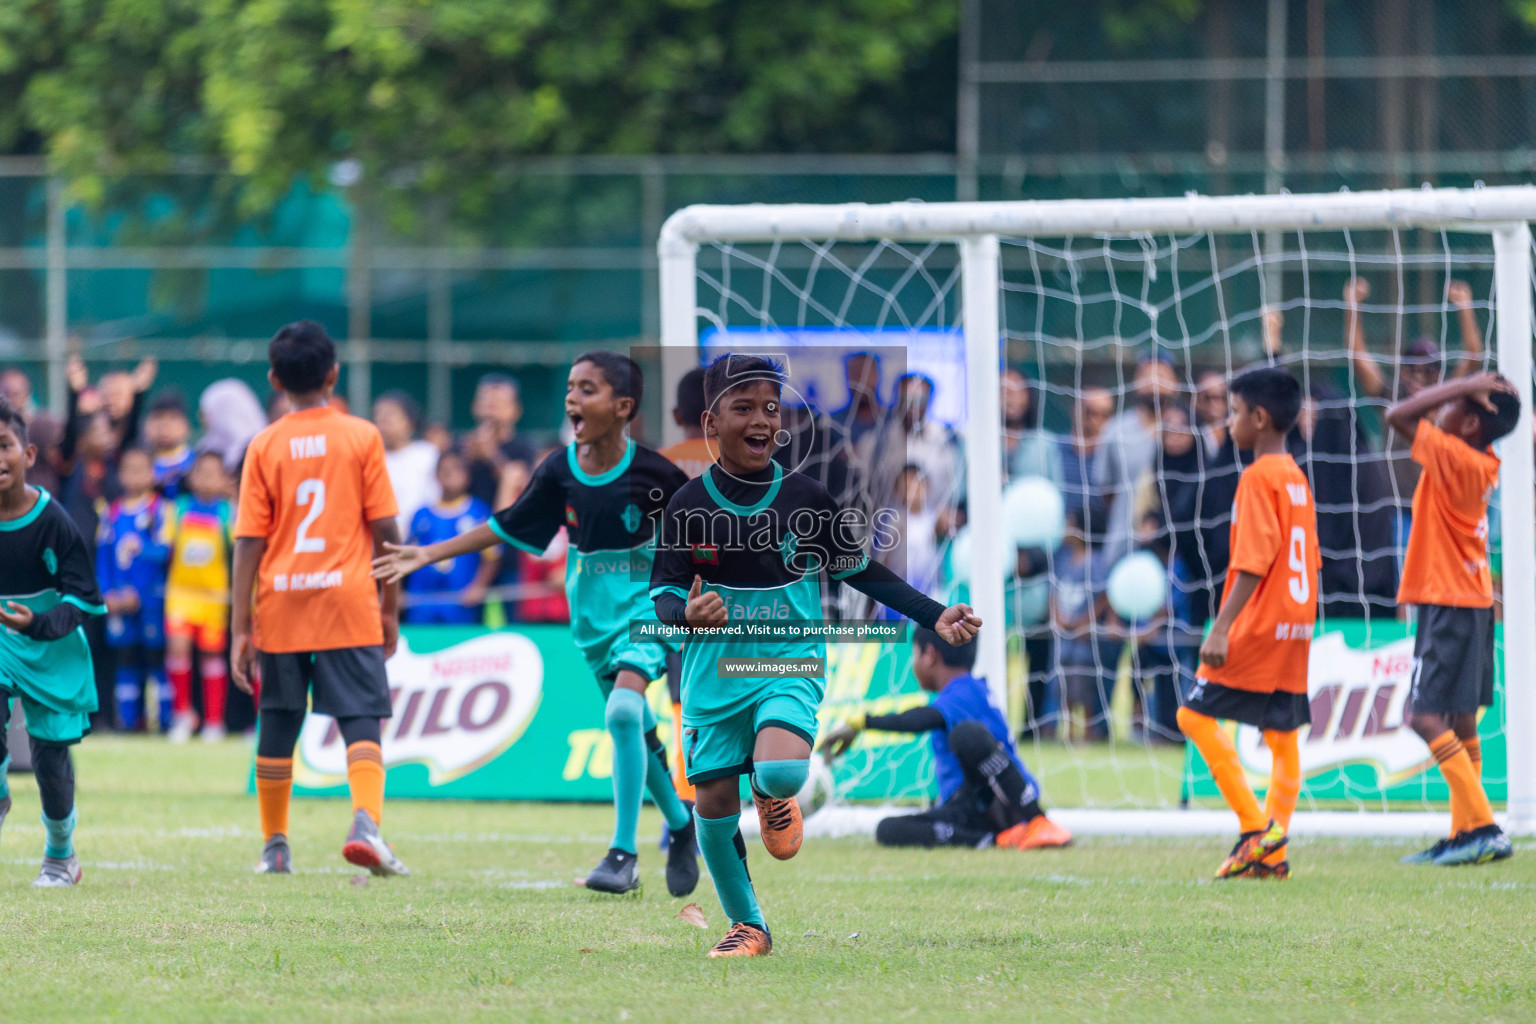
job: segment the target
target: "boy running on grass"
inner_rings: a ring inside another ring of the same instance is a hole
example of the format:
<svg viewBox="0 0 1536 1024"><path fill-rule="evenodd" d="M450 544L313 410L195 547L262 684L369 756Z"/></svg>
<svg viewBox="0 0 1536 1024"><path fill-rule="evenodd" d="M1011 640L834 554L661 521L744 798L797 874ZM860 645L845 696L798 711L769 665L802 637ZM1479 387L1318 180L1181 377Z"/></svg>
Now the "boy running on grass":
<svg viewBox="0 0 1536 1024"><path fill-rule="evenodd" d="M90 730L89 715L98 709L91 655L81 625L88 616L108 613L99 591L88 547L68 513L44 490L26 485L26 474L36 461L37 448L28 442L24 417L0 398L0 824L12 807L7 778L10 756L5 743L12 699L19 697L24 710L46 834L43 862L34 887L67 887L79 883L82 873L71 842L75 825L74 776L69 749Z"/></svg>
<svg viewBox="0 0 1536 1024"><path fill-rule="evenodd" d="M656 613L662 622L703 630L748 623L766 625L785 620L821 621L821 576L843 581L959 646L973 638L982 623L965 604L945 608L916 591L889 569L868 559L856 513L840 509L824 488L799 472L785 472L771 456L782 435L780 370L762 357L723 355L705 373L705 435L716 444L719 459L702 476L683 485L667 508L651 582ZM744 636L716 641L692 637L683 649L683 743L688 779L696 787L698 840L731 927L710 957L758 956L771 952L771 938L747 872L745 846L739 831L739 777L748 774L766 849L779 860L795 856L802 838L801 816L794 797L806 781L825 679L801 677L720 678L718 659L824 659L824 640Z"/></svg>
<svg viewBox="0 0 1536 1024"><path fill-rule="evenodd" d="M1318 572L1321 566L1313 498L1306 478L1285 447L1285 438L1302 409L1302 387L1289 373L1277 367L1261 367L1241 373L1230 383L1230 431L1237 449L1252 452L1253 461L1241 474L1233 507L1228 568L1222 606L1200 651L1201 662L1196 681L1176 717L1181 730L1198 748L1226 801L1238 816L1242 835L1214 877L1289 878L1290 868L1283 849L1302 780L1296 731L1310 722L1307 682L1310 644L1316 617ZM1272 773L1265 806L1261 808L1246 779L1232 740L1216 719L1234 720L1260 729L1272 755Z"/></svg>
<svg viewBox="0 0 1536 1024"><path fill-rule="evenodd" d="M1494 621L1492 585L1488 559L1488 503L1498 480L1500 461L1488 446L1514 429L1519 416L1519 401L1512 383L1497 374L1480 373L1425 389L1387 410L1387 425L1411 443L1411 458L1423 468L1413 496L1412 523L1397 601L1417 606L1414 677L1408 705L1409 725L1429 746L1450 789L1451 835L1428 849L1404 858L1404 862L1448 866L1483 863L1512 856L1512 843L1494 822L1491 807L1480 781L1481 753L1477 730L1478 709L1492 703L1494 674Z"/></svg>
<svg viewBox="0 0 1536 1024"><path fill-rule="evenodd" d="M573 549L567 563L566 585L572 610L571 634L590 666L605 700L605 722L613 743L614 832L608 853L585 879L588 889L622 895L639 887L637 826L644 793L648 791L669 826L667 885L673 896L686 896L697 886L698 871L691 811L673 787L654 715L644 697L649 682L663 674L668 646L660 640L634 640L629 633L632 621L652 619L647 591L658 516L687 477L671 461L627 436L644 390L641 370L629 357L605 350L580 355L569 372L565 406L576 440L543 460L520 498L481 527L428 546L388 546L389 554L374 561L375 576L390 583L433 563L478 551L503 542L538 556L543 553L562 526L567 529Z"/></svg>
<svg viewBox="0 0 1536 1024"><path fill-rule="evenodd" d="M286 394L292 410L257 435L246 452L235 533L232 640L233 678L244 692L253 693L251 665L259 660L260 680L256 781L264 845L257 873L289 873L293 870L287 837L293 754L313 694L313 711L334 717L347 749L348 780L354 813L342 853L345 859L381 876L410 873L379 834L385 786L380 720L393 714L385 666L398 641L398 584L376 585L370 574L370 562L386 542L398 542L397 506L387 472L381 434L370 422L335 411L329 403L339 374L334 344L319 324L302 320L280 329L269 345L269 382Z"/></svg>

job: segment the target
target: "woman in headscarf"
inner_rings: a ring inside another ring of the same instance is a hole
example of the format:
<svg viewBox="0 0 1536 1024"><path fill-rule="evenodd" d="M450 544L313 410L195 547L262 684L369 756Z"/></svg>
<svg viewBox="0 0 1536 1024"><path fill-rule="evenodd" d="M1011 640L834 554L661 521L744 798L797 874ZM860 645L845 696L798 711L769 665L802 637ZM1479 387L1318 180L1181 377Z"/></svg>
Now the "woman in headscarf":
<svg viewBox="0 0 1536 1024"><path fill-rule="evenodd" d="M198 451L216 451L223 459L227 470L236 476L248 444L268 423L266 414L254 391L241 380L229 378L214 382L203 391L199 401L199 409L205 433L198 447Z"/></svg>

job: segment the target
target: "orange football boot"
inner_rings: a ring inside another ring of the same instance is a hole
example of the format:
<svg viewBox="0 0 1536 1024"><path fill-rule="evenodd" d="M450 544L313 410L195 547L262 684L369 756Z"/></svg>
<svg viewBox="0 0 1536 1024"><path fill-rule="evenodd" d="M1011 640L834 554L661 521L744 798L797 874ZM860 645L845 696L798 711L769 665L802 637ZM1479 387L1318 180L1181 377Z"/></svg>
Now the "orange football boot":
<svg viewBox="0 0 1536 1024"><path fill-rule="evenodd" d="M771 936L766 930L751 925L739 923L733 925L722 939L706 954L710 958L763 956L770 953L772 948Z"/></svg>
<svg viewBox="0 0 1536 1024"><path fill-rule="evenodd" d="M1287 845L1288 837L1283 826L1271 819L1264 830L1241 834L1231 853L1217 870L1214 877L1220 879L1237 877L1249 871L1277 850Z"/></svg>
<svg viewBox="0 0 1536 1024"><path fill-rule="evenodd" d="M795 856L801 845L803 837L802 815L794 797L781 799L762 796L754 790L753 797L759 818L762 841L768 852L777 859L786 860Z"/></svg>
<svg viewBox="0 0 1536 1024"><path fill-rule="evenodd" d="M1288 860L1282 860L1277 863L1272 864L1262 861L1238 877L1246 879L1261 880L1274 880L1281 881L1288 880L1291 876Z"/></svg>
<svg viewBox="0 0 1536 1024"><path fill-rule="evenodd" d="M1067 829L1041 814L1026 822L1012 827L997 835L994 843L999 847L1021 850L1068 846L1074 838Z"/></svg>

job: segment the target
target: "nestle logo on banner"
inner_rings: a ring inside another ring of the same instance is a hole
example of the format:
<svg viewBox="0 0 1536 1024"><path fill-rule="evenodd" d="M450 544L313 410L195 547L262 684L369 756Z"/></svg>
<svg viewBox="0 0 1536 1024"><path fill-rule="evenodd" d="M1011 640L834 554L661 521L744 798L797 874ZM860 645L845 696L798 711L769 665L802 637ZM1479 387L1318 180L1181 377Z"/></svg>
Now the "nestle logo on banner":
<svg viewBox="0 0 1536 1024"><path fill-rule="evenodd" d="M491 633L434 653L418 654L409 649L405 636L387 665L394 716L383 723L383 751L386 768L411 763L427 767L432 785L439 785L464 776L499 756L520 736L530 722L542 696L543 660L534 642L518 633ZM318 788L346 782L345 748L334 720L326 715L310 715L302 733L295 765L295 781L301 785Z"/></svg>
<svg viewBox="0 0 1536 1024"><path fill-rule="evenodd" d="M1312 723L1299 732L1301 761L1304 775L1353 763L1373 765L1383 786L1424 771L1432 761L1423 743L1405 723L1405 710L1413 679L1413 639L1409 637L1366 650L1349 647L1341 633L1325 633L1312 641L1309 658L1309 700ZM1252 773L1268 776L1271 755L1259 729L1240 725L1236 744L1245 768Z"/></svg>

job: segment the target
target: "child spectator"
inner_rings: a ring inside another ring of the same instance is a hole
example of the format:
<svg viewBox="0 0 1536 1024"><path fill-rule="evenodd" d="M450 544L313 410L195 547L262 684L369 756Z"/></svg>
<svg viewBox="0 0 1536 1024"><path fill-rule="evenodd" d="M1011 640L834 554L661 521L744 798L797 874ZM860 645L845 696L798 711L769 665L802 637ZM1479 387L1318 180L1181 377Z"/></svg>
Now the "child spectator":
<svg viewBox="0 0 1536 1024"><path fill-rule="evenodd" d="M113 654L118 727L130 732L148 727L146 683L152 681L158 698L160 728L169 727L171 703L164 675L164 606L167 551L161 539L164 532L165 502L155 491L155 460L145 448L130 448L120 455L118 475L124 495L110 505L101 521L97 539L96 574L107 611L106 642Z"/></svg>
<svg viewBox="0 0 1536 1024"><path fill-rule="evenodd" d="M174 713L170 737L173 742L187 742L194 728L192 701L192 656L194 648L201 657L204 704L203 740L214 743L225 736L224 713L228 682L226 654L230 592L231 521L230 482L221 452L207 449L198 455L186 479L187 489L167 518L163 542L171 550L166 592L167 669L174 695Z"/></svg>
<svg viewBox="0 0 1536 1024"><path fill-rule="evenodd" d="M184 478L190 470L195 456L188 442L192 431L184 400L179 392L162 393L151 403L144 425L145 438L153 454L154 483L164 497L174 500L178 495Z"/></svg>
<svg viewBox="0 0 1536 1024"><path fill-rule="evenodd" d="M413 624L473 624L481 622L486 591L497 572L500 555L497 546L432 564L406 578L405 622ZM437 459L436 481L441 490L441 499L416 511L412 520L409 544L425 546L462 535L485 524L492 513L489 507L469 494L469 469L462 455L449 451ZM386 465L389 458L386 440Z"/></svg>
<svg viewBox="0 0 1536 1024"><path fill-rule="evenodd" d="M375 400L373 407L373 423L379 430L384 443L386 468L400 509L399 520L402 532L409 532L415 520L416 513L437 501L440 494L435 474L439 469L439 451L431 442L415 439L420 417L419 405L404 391L388 391Z"/></svg>
<svg viewBox="0 0 1536 1024"><path fill-rule="evenodd" d="M1081 708L1086 718L1086 737L1100 740L1108 738L1107 690L1114 679L1121 645L1103 629L1110 615L1106 593L1109 563L1100 550L1089 546L1082 526L1082 512L1075 508L1067 510L1064 542L1055 557L1051 609L1054 630L1060 637L1058 692L1046 694L1048 706L1064 699L1068 708L1067 723L1072 721L1071 709ZM1054 706L1042 707L1036 717L1046 721L1057 712Z"/></svg>

